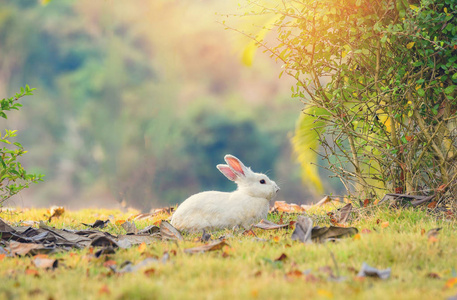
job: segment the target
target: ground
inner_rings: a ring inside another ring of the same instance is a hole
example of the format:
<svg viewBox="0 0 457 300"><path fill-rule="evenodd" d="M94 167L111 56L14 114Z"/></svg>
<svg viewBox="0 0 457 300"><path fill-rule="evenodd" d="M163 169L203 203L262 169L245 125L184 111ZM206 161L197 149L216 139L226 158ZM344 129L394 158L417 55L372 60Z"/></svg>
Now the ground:
<svg viewBox="0 0 457 300"><path fill-rule="evenodd" d="M431 215L426 210L378 208L358 209L345 226L356 227L360 233L334 242L306 244L290 239L294 228L271 230L255 228L247 232L240 229L211 232L213 240L225 234L227 245L217 250L194 254L189 254L184 250L205 244L200 241L201 234L184 235L184 241L157 241L150 244L140 244L127 249L118 249L115 253L95 257L96 248L88 248L45 255L10 257L6 254L0 254L0 298L5 299L123 299L391 299L445 299L457 295L457 240L455 236L456 221L442 216ZM138 213L132 210L125 212L114 210L82 210L78 211L67 211L61 216L52 219L47 225L59 228L86 229L82 224L111 218L111 222L102 230L116 235L126 233L120 224ZM47 220L48 212L44 209L18 209L14 212L1 212L1 218L11 225L18 226L29 221ZM326 212L335 208L339 204L329 204L322 208L311 209L306 212L319 226L328 226L331 221ZM364 262L373 267L383 269L391 268L391 276L386 279L356 276ZM271 213L268 219L276 223L287 223L297 219L297 214ZM38 258L58 259L58 267L45 269L33 262ZM134 222L139 229L168 218L167 214ZM119 272L127 261L138 267L130 272ZM433 228L442 228L437 235L427 233ZM141 267L147 258L157 258Z"/></svg>

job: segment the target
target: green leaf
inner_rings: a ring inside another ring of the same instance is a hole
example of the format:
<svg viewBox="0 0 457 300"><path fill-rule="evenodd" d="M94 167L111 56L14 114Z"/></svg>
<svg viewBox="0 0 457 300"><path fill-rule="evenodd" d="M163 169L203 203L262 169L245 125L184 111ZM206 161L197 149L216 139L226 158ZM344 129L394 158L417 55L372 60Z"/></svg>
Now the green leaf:
<svg viewBox="0 0 457 300"><path fill-rule="evenodd" d="M451 85L444 89L444 93L446 94L450 94L454 91L456 87L455 85Z"/></svg>
<svg viewBox="0 0 457 300"><path fill-rule="evenodd" d="M420 87L417 91L418 95L422 97L425 96L425 91L421 88Z"/></svg>

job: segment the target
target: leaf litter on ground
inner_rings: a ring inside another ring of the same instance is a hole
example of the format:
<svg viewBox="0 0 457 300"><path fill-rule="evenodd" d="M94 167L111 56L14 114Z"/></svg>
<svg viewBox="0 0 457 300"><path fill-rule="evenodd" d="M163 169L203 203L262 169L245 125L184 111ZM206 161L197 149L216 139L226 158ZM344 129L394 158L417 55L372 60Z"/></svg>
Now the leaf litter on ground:
<svg viewBox="0 0 457 300"><path fill-rule="evenodd" d="M358 233L358 229L354 227L343 227L333 226L325 227L313 226L313 222L311 218L301 215L297 219L294 232L292 234L292 240L297 240L302 242L302 243L321 242L352 236Z"/></svg>

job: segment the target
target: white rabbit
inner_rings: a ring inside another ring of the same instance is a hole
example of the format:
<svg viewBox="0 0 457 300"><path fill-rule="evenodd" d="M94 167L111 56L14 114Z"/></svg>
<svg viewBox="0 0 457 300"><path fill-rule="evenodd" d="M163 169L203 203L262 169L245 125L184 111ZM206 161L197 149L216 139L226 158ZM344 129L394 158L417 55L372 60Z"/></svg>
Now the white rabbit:
<svg viewBox="0 0 457 300"><path fill-rule="evenodd" d="M228 165L221 164L216 166L228 179L233 181L238 184L238 189L233 192L225 192L211 191L203 192L193 195L185 200L176 210L171 219L171 224L179 230L194 231L205 229L212 229L231 228L237 225L247 228L262 219L266 219L269 209L269 201L274 198L277 193L280 189L275 182L269 179L266 175L259 173L255 173L249 168L245 167L241 161L232 155L226 155L224 158Z"/></svg>

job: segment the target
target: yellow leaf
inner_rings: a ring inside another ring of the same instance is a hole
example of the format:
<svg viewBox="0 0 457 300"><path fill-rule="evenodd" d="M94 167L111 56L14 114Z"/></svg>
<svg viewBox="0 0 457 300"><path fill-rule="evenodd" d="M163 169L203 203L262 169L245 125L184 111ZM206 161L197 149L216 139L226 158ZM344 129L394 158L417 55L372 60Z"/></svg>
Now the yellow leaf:
<svg viewBox="0 0 457 300"><path fill-rule="evenodd" d="M353 236L353 240L360 240L361 239L361 235L360 234L356 234Z"/></svg>
<svg viewBox="0 0 457 300"><path fill-rule="evenodd" d="M443 9L446 14L448 13L446 12L448 12L446 7Z"/></svg>
<svg viewBox="0 0 457 300"><path fill-rule="evenodd" d="M410 9L414 10L414 11L418 10L418 7L414 5L409 5Z"/></svg>
<svg viewBox="0 0 457 300"><path fill-rule="evenodd" d="M457 277L453 277L455 278L451 278L446 282L445 287L448 288L452 288L457 285Z"/></svg>
<svg viewBox="0 0 457 300"><path fill-rule="evenodd" d="M411 42L406 45L407 49L411 49L415 44L415 42Z"/></svg>
<svg viewBox="0 0 457 300"><path fill-rule="evenodd" d="M346 51L342 51L342 58L344 58L347 54L347 52Z"/></svg>

